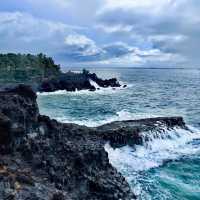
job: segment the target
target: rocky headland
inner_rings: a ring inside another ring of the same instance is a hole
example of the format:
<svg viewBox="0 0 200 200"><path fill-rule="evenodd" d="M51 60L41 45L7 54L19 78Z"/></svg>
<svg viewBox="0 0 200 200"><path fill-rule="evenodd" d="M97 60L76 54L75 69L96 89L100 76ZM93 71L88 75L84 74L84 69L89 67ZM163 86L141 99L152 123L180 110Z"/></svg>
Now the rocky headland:
<svg viewBox="0 0 200 200"><path fill-rule="evenodd" d="M34 91L39 92L53 92L59 90L73 91L78 90L87 90L94 91L98 88L91 84L91 81L95 82L98 86L103 88L110 87L119 87L121 86L115 77L113 78L104 80L98 77L95 73L91 73L83 68L83 72L77 73L69 71L65 73L60 69L60 65L55 64L53 59L43 54L34 55L28 54L16 54L10 53L8 54L0 54L0 89L2 90L6 88L11 88L19 84L23 84L30 85Z"/></svg>
<svg viewBox="0 0 200 200"><path fill-rule="evenodd" d="M59 90L73 91L80 90L84 90L95 91L95 90L100 88L101 87L105 88L109 87L113 87L113 88L121 86L117 80L118 79L114 78L104 80L98 77L95 73L91 73L84 69L82 73L76 73L72 72L62 73L58 76L56 78L50 79L45 79L36 87L36 91L43 92L53 92ZM91 81L95 82L98 86L98 88L91 84Z"/></svg>
<svg viewBox="0 0 200 200"><path fill-rule="evenodd" d="M0 199L5 200L98 200L127 200L136 199L125 178L110 164L107 153L104 148L104 145L109 142L114 149L126 145L134 146L136 144L142 144L144 140L148 140L148 134L144 137L144 132L157 131L163 131L163 127L170 129L176 127L187 128L181 117L157 118L138 120L115 122L94 128L90 128L73 124L63 124L49 118L49 117L40 115L36 100L37 96L30 86L20 85L14 88L4 90L0 92Z"/></svg>

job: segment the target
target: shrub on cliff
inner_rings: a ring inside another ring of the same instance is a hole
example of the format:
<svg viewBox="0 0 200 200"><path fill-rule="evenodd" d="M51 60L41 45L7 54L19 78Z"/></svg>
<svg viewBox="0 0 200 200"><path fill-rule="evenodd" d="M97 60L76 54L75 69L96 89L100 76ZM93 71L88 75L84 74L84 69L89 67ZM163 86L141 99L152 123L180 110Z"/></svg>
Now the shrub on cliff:
<svg viewBox="0 0 200 200"><path fill-rule="evenodd" d="M7 54L0 54L0 80L3 81L16 82L20 81L25 82L23 81L40 80L46 78L56 77L60 72L60 66L55 64L52 58L48 57L45 55L41 53L37 55L25 54L19 54L9 53Z"/></svg>

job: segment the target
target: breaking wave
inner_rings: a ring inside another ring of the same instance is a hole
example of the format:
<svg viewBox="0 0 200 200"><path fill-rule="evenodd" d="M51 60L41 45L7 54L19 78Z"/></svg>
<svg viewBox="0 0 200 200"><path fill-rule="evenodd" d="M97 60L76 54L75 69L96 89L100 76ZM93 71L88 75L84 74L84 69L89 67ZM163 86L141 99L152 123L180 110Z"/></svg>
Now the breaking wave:
<svg viewBox="0 0 200 200"><path fill-rule="evenodd" d="M105 145L105 148L108 153L110 162L119 170L122 171L125 169L128 169L134 171L142 171L161 166L164 163L173 160L175 160L187 155L192 155L200 152L200 145L196 145L200 143L200 130L199 130L190 126L188 130L179 128L176 128L169 130L165 127L164 131L158 132L153 132L143 133L143 138L148 137L148 141L145 142L145 138L143 145L136 145L135 149L128 146L123 147L118 149L114 149L108 144Z"/></svg>
<svg viewBox="0 0 200 200"><path fill-rule="evenodd" d="M68 117L66 116L62 118L57 118L57 120L62 122L65 123L75 123L81 125L85 125L89 127L96 127L105 124L110 123L116 121L131 120L135 120L144 118L159 117L155 115L146 114L144 113L136 114L138 113L133 113L123 110L116 113L116 114L110 117L108 117L104 119L98 119L98 117L95 119L87 118L89 119L81 120L73 119L72 117Z"/></svg>
<svg viewBox="0 0 200 200"><path fill-rule="evenodd" d="M108 144L105 145L105 149L108 153L109 159L112 165L118 169L126 178L130 184L134 192L140 200L167 199L175 199L172 194L167 192L166 187L163 186L165 190L162 191L162 181L168 181L168 186L171 184L177 184L177 181L181 181L180 177L173 178L173 174L171 175L169 174L174 172L172 171L166 172L167 168L165 164L169 163L173 163L173 161L177 161L200 155L200 130L191 127L187 130L179 128L168 130L167 128L162 132L149 132L148 135L150 137L148 142L144 142L144 145L138 145L134 149L128 146L123 147L118 149L114 149ZM155 174L153 173L153 169L159 171ZM188 189L192 189L193 186L188 185ZM184 169L180 169L182 174L184 173ZM145 137L147 133L143 133L143 137ZM162 170L161 166L165 168ZM173 180L170 179L172 176ZM173 169L176 171L177 169Z"/></svg>
<svg viewBox="0 0 200 200"><path fill-rule="evenodd" d="M120 83L122 86L120 87L113 88L111 87L105 88L101 87L95 82L91 80L90 81L91 85L92 85L97 89L96 91L82 90L70 91L62 90L58 90L54 92L37 92L37 95L43 96L47 96L62 95L91 95L100 94L98 95L112 94L118 92L123 91L127 89L132 87L133 86L132 84L128 84L121 82ZM127 86L125 89L124 87L123 89L123 85L127 85Z"/></svg>

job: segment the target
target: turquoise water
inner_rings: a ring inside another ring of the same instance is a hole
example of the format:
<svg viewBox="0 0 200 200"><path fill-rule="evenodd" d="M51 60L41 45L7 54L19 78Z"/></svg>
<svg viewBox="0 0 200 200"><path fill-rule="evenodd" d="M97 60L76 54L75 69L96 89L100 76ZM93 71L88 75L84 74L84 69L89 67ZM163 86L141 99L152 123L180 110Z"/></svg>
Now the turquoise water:
<svg viewBox="0 0 200 200"><path fill-rule="evenodd" d="M190 199L195 200L200 198L200 123L199 119L200 113L200 71L196 69L121 69L106 69L90 70L95 72L100 76L105 78L116 77L124 84L128 84L127 88L121 88L114 90L110 88L106 89L101 89L95 92L83 91L73 93L61 91L49 94L47 93L38 95L38 101L41 113L49 116L63 122L73 122L90 126L97 126L109 122L117 120L136 119L141 118L163 116L174 116L178 115L183 116L191 131L187 131L179 129L170 131L166 130L166 134L170 135L172 139L164 138L152 138L152 141L142 146L138 146L135 151L129 147L124 147L120 149L112 149L108 144L104 147L108 151L110 161L118 170L122 172L131 185L138 198L143 200L158 199L163 199L170 200L174 199L183 200Z"/></svg>

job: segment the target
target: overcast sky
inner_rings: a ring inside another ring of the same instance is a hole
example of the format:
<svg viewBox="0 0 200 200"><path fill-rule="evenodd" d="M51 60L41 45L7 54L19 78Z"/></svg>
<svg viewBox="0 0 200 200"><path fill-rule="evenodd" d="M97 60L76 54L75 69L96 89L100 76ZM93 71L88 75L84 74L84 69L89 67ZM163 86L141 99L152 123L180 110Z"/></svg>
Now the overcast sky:
<svg viewBox="0 0 200 200"><path fill-rule="evenodd" d="M0 51L4 53L7 52L37 53L42 52L54 57L56 61L68 66L80 66L84 65L95 66L164 67L200 67L200 61L199 49L200 39L200 0L0 0Z"/></svg>

